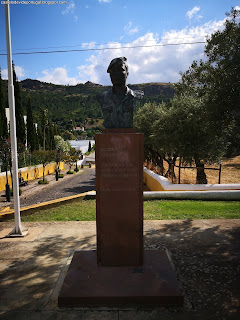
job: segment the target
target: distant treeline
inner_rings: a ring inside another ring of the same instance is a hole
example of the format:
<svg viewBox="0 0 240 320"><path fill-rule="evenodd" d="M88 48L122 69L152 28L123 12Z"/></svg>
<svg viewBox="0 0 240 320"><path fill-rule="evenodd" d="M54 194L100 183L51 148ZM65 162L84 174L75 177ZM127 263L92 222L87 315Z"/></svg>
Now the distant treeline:
<svg viewBox="0 0 240 320"><path fill-rule="evenodd" d="M65 130L71 130L73 126L77 126L84 124L85 120L90 118L95 119L102 119L102 112L97 97L100 93L108 89L109 87L88 82L84 84L79 84L75 86L69 86L57 85L41 82L37 80L26 79L20 82L23 110L26 115L28 96L30 97L33 111L33 116L36 122L40 122L41 109L48 109L49 118L53 122L57 124L60 129ZM144 91L144 98L138 102L138 107L142 106L147 102L152 102L159 103L169 101L174 95L174 89L172 84L168 83L150 83L146 84L129 85L130 88ZM3 79L3 87L6 106L8 105L7 98L7 81Z"/></svg>

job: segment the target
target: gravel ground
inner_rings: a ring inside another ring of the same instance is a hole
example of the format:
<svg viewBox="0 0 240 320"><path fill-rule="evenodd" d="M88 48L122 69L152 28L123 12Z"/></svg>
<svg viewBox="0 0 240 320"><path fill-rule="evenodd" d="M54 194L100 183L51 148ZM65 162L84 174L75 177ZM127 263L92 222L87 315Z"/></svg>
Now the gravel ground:
<svg viewBox="0 0 240 320"><path fill-rule="evenodd" d="M146 224L145 232L145 249L159 249L163 247L169 251L174 265L177 276L182 288L185 300L185 305L184 309L195 312L206 311L206 319L240 319L240 232L238 220L205 220L165 221L165 224L158 232L151 227L151 222L147 221L150 225ZM209 311L213 312L214 309L215 316L207 316Z"/></svg>

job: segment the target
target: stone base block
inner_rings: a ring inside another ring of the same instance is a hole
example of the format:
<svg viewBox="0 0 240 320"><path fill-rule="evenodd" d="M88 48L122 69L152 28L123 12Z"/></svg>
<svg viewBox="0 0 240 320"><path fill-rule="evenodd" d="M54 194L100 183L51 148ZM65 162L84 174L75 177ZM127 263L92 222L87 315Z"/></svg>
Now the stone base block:
<svg viewBox="0 0 240 320"><path fill-rule="evenodd" d="M137 304L152 305L168 305L183 306L183 297L178 286L176 278L167 254L164 250L156 251L150 250L144 252L144 265L140 267L98 267L97 260L96 251L76 251L74 255L57 300L60 307L87 306L99 305L104 306L133 305Z"/></svg>

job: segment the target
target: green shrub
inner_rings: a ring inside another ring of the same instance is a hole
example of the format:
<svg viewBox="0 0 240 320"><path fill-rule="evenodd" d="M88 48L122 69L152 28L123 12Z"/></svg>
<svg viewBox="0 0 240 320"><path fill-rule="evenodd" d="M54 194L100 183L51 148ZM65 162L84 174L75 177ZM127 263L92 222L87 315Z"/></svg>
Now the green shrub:
<svg viewBox="0 0 240 320"><path fill-rule="evenodd" d="M63 178L65 176L63 174L59 174L58 177L59 178Z"/></svg>
<svg viewBox="0 0 240 320"><path fill-rule="evenodd" d="M38 183L39 184L48 184L49 183L45 178L44 182L43 180L39 180Z"/></svg>
<svg viewBox="0 0 240 320"><path fill-rule="evenodd" d="M67 171L67 174L75 174L77 172L73 171L69 171L71 170Z"/></svg>
<svg viewBox="0 0 240 320"><path fill-rule="evenodd" d="M19 187L19 196L21 196L22 192L22 191ZM13 195L13 189L10 189L10 193L12 197Z"/></svg>

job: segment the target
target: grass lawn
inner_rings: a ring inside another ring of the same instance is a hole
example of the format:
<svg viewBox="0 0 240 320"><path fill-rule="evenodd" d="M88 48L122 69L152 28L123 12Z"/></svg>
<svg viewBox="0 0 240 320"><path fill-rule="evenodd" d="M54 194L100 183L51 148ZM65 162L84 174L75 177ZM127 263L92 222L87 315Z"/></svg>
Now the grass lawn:
<svg viewBox="0 0 240 320"><path fill-rule="evenodd" d="M240 218L240 203L236 201L227 202L221 201L186 201L153 200L149 201L144 201L144 220L159 220L182 219L219 219L223 218L227 219ZM67 204L56 208L40 211L28 216L22 216L22 222L41 221L94 221L96 218L96 204L95 200L83 200L82 202Z"/></svg>

